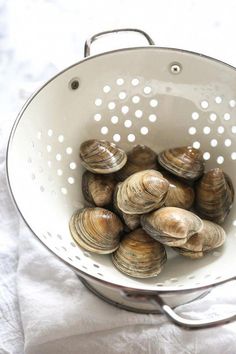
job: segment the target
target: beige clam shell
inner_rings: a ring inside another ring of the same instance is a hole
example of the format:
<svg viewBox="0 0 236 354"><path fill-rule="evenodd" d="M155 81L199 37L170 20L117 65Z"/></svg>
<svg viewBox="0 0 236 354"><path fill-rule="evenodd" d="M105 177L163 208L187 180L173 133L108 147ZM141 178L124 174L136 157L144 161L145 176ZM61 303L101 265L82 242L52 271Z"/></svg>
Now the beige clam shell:
<svg viewBox="0 0 236 354"><path fill-rule="evenodd" d="M69 226L70 226L71 235L80 246L89 251L100 254L108 254L114 252L118 248L121 234L123 230L123 225L117 215L110 211L102 208L94 207L96 208L87 208L81 209L77 211L72 215Z"/></svg>
<svg viewBox="0 0 236 354"><path fill-rule="evenodd" d="M201 258L208 252L223 245L226 239L226 234L223 228L217 224L206 220L202 220L203 224L202 230L192 236L185 244L180 247L175 249L182 255L194 259Z"/></svg>
<svg viewBox="0 0 236 354"><path fill-rule="evenodd" d="M173 207L164 207L160 209L145 215L142 215L141 220L141 224L144 230L152 237L165 245L172 246L176 247L181 246L186 243L188 239L196 233L200 231L203 225L202 220L198 216L191 212L187 210L179 208Z"/></svg>
<svg viewBox="0 0 236 354"><path fill-rule="evenodd" d="M116 175L119 181L123 181L130 176L135 173L141 171L149 169L154 169L154 171L157 167L157 154L151 149L145 145L135 145L132 150L127 153L127 161L124 167L117 172Z"/></svg>
<svg viewBox="0 0 236 354"><path fill-rule="evenodd" d="M163 245L156 241L151 238L145 231L140 228L134 231L129 234L125 235L120 244L119 248L114 252L112 256L112 260L115 266L123 273L130 276L138 278L146 278L153 277L159 274L162 270L163 266L167 259L165 249Z"/></svg>
<svg viewBox="0 0 236 354"><path fill-rule="evenodd" d="M195 207L200 216L204 218L220 224L223 223L231 208L234 198L234 189L231 180L227 174L223 172L223 170L219 168L214 168L204 174L202 178L197 182L195 190L196 194Z"/></svg>
<svg viewBox="0 0 236 354"><path fill-rule="evenodd" d="M104 140L91 139L86 141L81 144L80 149L80 156L81 162L86 169L90 171L95 173L106 174L115 172L122 168L125 164L127 160L127 156L125 152L114 144Z"/></svg>
<svg viewBox="0 0 236 354"><path fill-rule="evenodd" d="M173 148L162 151L158 156L158 161L162 167L172 174L184 179L192 181L197 179L203 174L204 170L204 162L203 155L201 151L190 146L185 146L181 147Z"/></svg>
<svg viewBox="0 0 236 354"><path fill-rule="evenodd" d="M82 177L82 191L85 199L89 202L96 205L96 206L101 207L111 204L113 200L113 194L117 183L113 174L103 175L99 174L95 174L89 171L85 171Z"/></svg>
<svg viewBox="0 0 236 354"><path fill-rule="evenodd" d="M122 217L124 222L127 226L130 229L128 230L133 230L137 229L140 225L140 218L141 216L137 214L127 214L122 212Z"/></svg>
<svg viewBox="0 0 236 354"><path fill-rule="evenodd" d="M165 201L164 205L167 207L177 207L185 209L190 209L192 206L194 201L195 193L194 195L194 190L192 187L185 183L179 180L175 177L170 175L169 173L163 172L162 171L163 176L169 183L169 188Z"/></svg>
<svg viewBox="0 0 236 354"><path fill-rule="evenodd" d="M117 201L117 197L118 185L117 185L114 192L113 197L113 206L114 212L118 214L121 218L121 219L127 227L126 229L125 227L125 231L128 231L137 229L140 225L140 219L141 215L137 214L129 214L125 213L120 209L118 207L116 201Z"/></svg>
<svg viewBox="0 0 236 354"><path fill-rule="evenodd" d="M154 170L145 170L134 174L129 177L123 182L118 184L116 188L115 197L115 203L120 210L127 214L142 214L147 213L162 206L165 200L168 191L169 185L168 181L162 177L161 173Z"/></svg>

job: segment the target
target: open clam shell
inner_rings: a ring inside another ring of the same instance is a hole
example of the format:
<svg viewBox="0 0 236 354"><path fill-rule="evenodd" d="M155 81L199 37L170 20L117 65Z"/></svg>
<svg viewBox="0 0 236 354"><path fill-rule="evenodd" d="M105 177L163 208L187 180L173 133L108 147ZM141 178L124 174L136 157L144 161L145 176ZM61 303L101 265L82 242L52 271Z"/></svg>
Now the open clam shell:
<svg viewBox="0 0 236 354"><path fill-rule="evenodd" d="M136 145L132 150L127 153L127 161L124 167L116 173L117 178L119 181L123 181L130 176L135 173L141 171L149 169L156 169L157 167L157 155L153 150L148 147L144 145Z"/></svg>
<svg viewBox="0 0 236 354"><path fill-rule="evenodd" d="M167 180L158 172L154 170L145 170L134 174L129 177L123 182L119 183L116 188L115 197L115 203L119 209L125 213L130 214L142 214L147 213L162 206L164 202L169 188L169 184Z"/></svg>
<svg viewBox="0 0 236 354"><path fill-rule="evenodd" d="M218 168L214 168L204 174L202 178L197 182L195 190L196 195L195 202L195 207L200 216L204 218L215 222L220 224L223 223L231 208L234 198L234 189L231 181L228 175L224 173L222 169Z"/></svg>
<svg viewBox="0 0 236 354"><path fill-rule="evenodd" d="M182 245L186 243L188 239L196 233L200 231L203 225L202 220L198 216L191 212L180 208L172 207L164 207L160 209L145 215L141 215L141 224L144 230L152 237L165 245L177 247Z"/></svg>
<svg viewBox="0 0 236 354"><path fill-rule="evenodd" d="M140 278L147 278L155 276L159 274L162 270L163 266L167 259L165 250L164 246L150 237L143 229L140 228L124 236L122 240L118 249L114 252L112 256L112 260L115 266L122 272L130 276Z"/></svg>
<svg viewBox="0 0 236 354"><path fill-rule="evenodd" d="M203 156L201 151L190 146L182 146L184 147L179 147L165 150L158 154L158 160L159 164L169 172L181 178L191 181L198 179L202 175L204 171L204 161Z"/></svg>
<svg viewBox="0 0 236 354"><path fill-rule="evenodd" d="M80 147L80 154L81 162L86 169L90 171L95 173L106 174L115 172L122 168L125 164L127 160L127 156L125 152L114 144L104 140L100 140L92 139L93 140L88 140L82 143Z"/></svg>
<svg viewBox="0 0 236 354"><path fill-rule="evenodd" d="M81 209L77 211L72 215L69 226L70 226L71 235L80 246L89 251L101 254L106 254L114 252L118 248L121 234L123 230L123 225L117 215L110 211L102 208L94 207L96 208L87 208Z"/></svg>
<svg viewBox="0 0 236 354"><path fill-rule="evenodd" d="M168 173L164 172L162 172L163 176L169 183L169 188L165 201L164 205L167 207L169 206L173 207L177 207L185 209L190 209L193 204L195 195L194 194L194 189L190 186L182 181L178 180L176 177L172 176Z"/></svg>
<svg viewBox="0 0 236 354"><path fill-rule="evenodd" d="M108 205L112 203L114 190L117 183L113 174L103 175L99 174L95 174L89 171L85 171L82 178L82 191L85 199L89 202L96 205L96 206L101 207Z"/></svg>
<svg viewBox="0 0 236 354"><path fill-rule="evenodd" d="M224 243L226 238L226 234L223 228L217 224L206 220L202 220L203 222L203 226L201 230L190 238L185 244L178 248L174 248L182 255L194 259L202 258L206 253L216 248L220 247Z"/></svg>

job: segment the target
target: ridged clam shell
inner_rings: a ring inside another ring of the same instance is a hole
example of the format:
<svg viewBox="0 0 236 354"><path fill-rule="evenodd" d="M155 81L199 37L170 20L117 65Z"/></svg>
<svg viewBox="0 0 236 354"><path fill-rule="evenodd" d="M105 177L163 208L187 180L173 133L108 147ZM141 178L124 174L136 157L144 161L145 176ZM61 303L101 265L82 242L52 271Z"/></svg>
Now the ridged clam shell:
<svg viewBox="0 0 236 354"><path fill-rule="evenodd" d="M118 183L117 185L114 192L113 204L113 208L114 212L118 214L121 218L121 219L127 227L125 227L125 231L129 232L130 230L134 230L138 228L140 225L140 219L141 215L137 214L127 214L118 208L116 201L117 201L117 195L118 187L117 189Z"/></svg>
<svg viewBox="0 0 236 354"><path fill-rule="evenodd" d="M189 238L201 230L203 224L201 219L196 215L190 211L179 208L173 207L164 207L160 209L145 215L142 215L141 220L141 224L144 230L152 237L165 245L178 247L186 243Z"/></svg>
<svg viewBox="0 0 236 354"><path fill-rule="evenodd" d="M123 181L130 176L135 173L141 171L149 169L156 169L157 167L157 155L153 150L148 147L144 145L136 145L132 150L127 153L127 161L124 167L116 173L118 180Z"/></svg>
<svg viewBox="0 0 236 354"><path fill-rule="evenodd" d="M221 226L212 222L205 220L201 220L203 221L203 225L202 230L192 236L184 245L175 249L182 255L193 259L197 259L202 257L208 252L212 250L221 246L225 242L226 236L225 232Z"/></svg>
<svg viewBox="0 0 236 354"><path fill-rule="evenodd" d="M190 146L182 146L184 147L179 147L165 150L158 154L158 161L162 167L171 173L177 176L187 180L195 180L199 178L203 174L204 170L204 163L203 156L201 151Z"/></svg>
<svg viewBox="0 0 236 354"><path fill-rule="evenodd" d="M125 164L127 160L127 156L125 152L114 144L104 140L100 140L92 139L93 140L88 140L82 143L80 147L80 154L81 162L86 169L90 171L95 173L106 174L115 172L122 168Z"/></svg>
<svg viewBox="0 0 236 354"><path fill-rule="evenodd" d="M134 174L129 177L123 182L119 183L116 188L115 197L116 198L115 203L119 209L125 213L130 214L143 214L149 212L162 206L165 200L168 191L169 185L168 181L162 177L160 173L154 170L145 170Z"/></svg>
<svg viewBox="0 0 236 354"><path fill-rule="evenodd" d="M112 256L112 260L115 266L122 272L130 276L140 278L147 278L156 276L160 273L167 258L164 246L158 242L152 239L145 231L140 228L124 236L122 240L118 249L114 252Z"/></svg>
<svg viewBox="0 0 236 354"><path fill-rule="evenodd" d="M196 192L195 205L196 209L200 215L202 217L220 224L223 223L231 208L234 198L234 189L231 181L228 175L224 173L222 169L218 168L214 168L204 174L202 178L197 182L195 192Z"/></svg>
<svg viewBox="0 0 236 354"><path fill-rule="evenodd" d="M71 235L80 246L89 251L101 254L106 254L114 252L118 248L121 234L123 230L123 225L117 215L110 211L102 208L94 207L96 208L86 208L76 211L72 216L70 222L70 227Z"/></svg>
<svg viewBox="0 0 236 354"><path fill-rule="evenodd" d="M194 200L194 189L187 184L181 181L167 173L163 172L162 171L163 176L169 183L169 188L165 201L164 205L167 207L169 206L173 207L177 207L185 209L190 209L193 204Z"/></svg>
<svg viewBox="0 0 236 354"><path fill-rule="evenodd" d="M82 177L82 191L85 199L89 202L96 205L96 206L101 207L108 205L112 203L114 190L117 183L113 174L103 175L99 174L95 174L89 171L85 171Z"/></svg>
<svg viewBox="0 0 236 354"><path fill-rule="evenodd" d="M129 230L133 230L137 229L140 225L140 217L142 216L135 214L127 214L122 212L122 218L124 222L127 226Z"/></svg>

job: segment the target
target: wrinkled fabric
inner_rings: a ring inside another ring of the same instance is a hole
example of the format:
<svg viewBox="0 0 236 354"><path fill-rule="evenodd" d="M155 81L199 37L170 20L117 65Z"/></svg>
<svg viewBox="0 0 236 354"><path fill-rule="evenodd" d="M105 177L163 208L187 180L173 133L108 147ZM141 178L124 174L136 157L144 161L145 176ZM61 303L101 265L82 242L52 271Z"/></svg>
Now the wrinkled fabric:
<svg viewBox="0 0 236 354"><path fill-rule="evenodd" d="M229 324L218 328L193 331L188 331L171 324L164 315L147 315L132 313L117 308L106 303L87 290L80 282L74 272L66 267L57 259L50 254L30 233L26 228L22 228L20 235L20 257L18 271L18 291L23 327L25 331L25 350L26 354L40 353L44 354L55 353L91 353L96 350L96 353L185 353L206 353L206 342L209 353L233 353L236 347L236 323ZM216 316L236 313L236 281L230 284L221 286L213 290L205 297L194 302L179 307L177 312L187 317L196 318L212 318Z"/></svg>
<svg viewBox="0 0 236 354"><path fill-rule="evenodd" d="M177 47L204 53L236 66L236 54L233 44L233 36L236 30L235 14L236 6L234 0L224 0L224 7L220 2L187 0L166 0L142 2L119 0L115 2L105 0L95 1L89 0L83 1L71 0L67 2L60 0L0 0L0 354L111 354L115 353L186 354L236 354L236 322L218 328L194 331L188 331L173 325L164 315L141 315L118 309L102 301L85 288L74 273L44 248L23 223L14 206L7 187L5 157L8 137L15 118L21 107L32 92L53 75L83 57L83 47L85 39L98 32L113 28L130 27L144 29L160 46ZM209 318L236 312L236 286L233 282L210 291L207 296L192 303L179 307L177 311L188 318ZM135 43L126 41L126 35L115 40L111 37L103 43L104 49L112 49L117 46L146 45L146 41L136 37ZM102 50L101 41L96 41L91 48L92 54Z"/></svg>
<svg viewBox="0 0 236 354"><path fill-rule="evenodd" d="M5 165L2 161L0 164L0 353L8 353L17 354L23 352L23 333L20 316L16 287L16 274L18 259L19 219L16 214L15 208L12 204L8 194L5 176ZM0 159L4 158L0 152ZM0 132L0 140L2 137L2 132Z"/></svg>

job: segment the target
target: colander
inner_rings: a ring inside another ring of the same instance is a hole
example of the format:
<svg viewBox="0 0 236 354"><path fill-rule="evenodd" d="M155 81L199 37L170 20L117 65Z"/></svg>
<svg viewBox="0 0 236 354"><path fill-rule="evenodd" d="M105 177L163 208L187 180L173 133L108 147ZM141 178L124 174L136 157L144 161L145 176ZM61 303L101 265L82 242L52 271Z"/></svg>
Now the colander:
<svg viewBox="0 0 236 354"><path fill-rule="evenodd" d="M214 59L200 54L178 49L156 47L150 37L142 31L134 29L121 29L97 34L87 41L85 47L85 56L89 55L91 43L103 35L125 31L135 31L145 36L150 46L120 49L88 57L64 70L51 79L30 98L19 114L11 132L7 154L7 171L10 189L14 200L25 222L41 242L54 254L75 271L88 288L107 301L125 309L145 313L153 313L164 312L172 321L187 328L199 328L221 324L236 319L236 314L222 318L211 318L198 320L185 318L176 313L175 307L204 294L206 290L218 284L235 279L236 273L236 208L235 203L224 225L228 236L224 247L197 261L188 260L168 249L168 260L161 274L151 279L141 280L129 277L119 272L112 264L110 255L98 255L85 251L74 242L70 234L68 225L70 217L75 210L84 206L84 201L81 190L81 177L84 170L79 162L78 152L80 144L90 138L104 139L115 142L126 151L136 144L145 144L157 152L167 148L186 145L191 145L203 151L207 169L220 166L232 179L236 187L236 68Z"/></svg>

